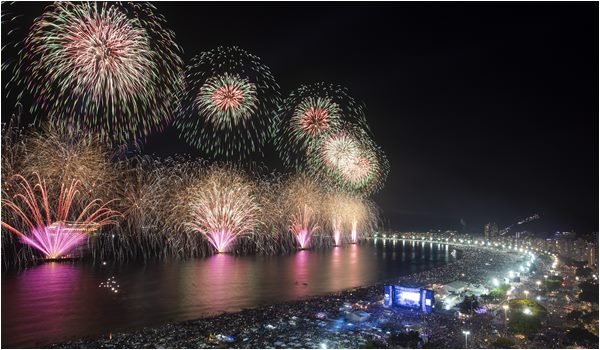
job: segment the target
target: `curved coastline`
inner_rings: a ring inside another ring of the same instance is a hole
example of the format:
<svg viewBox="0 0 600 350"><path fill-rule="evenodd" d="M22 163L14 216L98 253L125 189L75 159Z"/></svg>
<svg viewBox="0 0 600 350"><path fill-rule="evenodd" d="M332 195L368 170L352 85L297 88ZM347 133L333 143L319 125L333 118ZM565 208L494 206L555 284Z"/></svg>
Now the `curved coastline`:
<svg viewBox="0 0 600 350"><path fill-rule="evenodd" d="M52 344L53 348L107 347L122 348L168 348L215 347L224 346L239 348L280 348L284 347L299 348L315 348L323 346L315 338L322 338L324 334L330 343L328 347L363 347L378 338L376 333L371 337L362 333L355 334L343 332L332 333L327 331L328 327L322 324L330 323L344 306L360 303L367 305L367 310L373 314L386 313L380 303L383 293L383 284L390 282L399 283L416 283L421 285L442 284L458 279L472 283L482 283L487 273L492 273L514 262L515 254L486 247L476 247L447 242L442 243L462 250L462 257L452 262L428 270L410 274L364 286L357 287L326 294L307 297L293 301L265 306L259 306L241 311L204 317L195 320L170 323L159 326L109 334L102 337L86 337L76 340ZM441 313L434 313L426 316L410 311L402 310L398 312L401 319L414 323L421 319L429 319L433 322L443 322L448 315ZM454 344L459 348L464 338L459 337L446 344L431 344L435 347L442 347ZM324 321L315 316L321 312L326 315ZM486 264L481 262L488 259L495 260L493 264ZM431 331L433 340L435 331Z"/></svg>

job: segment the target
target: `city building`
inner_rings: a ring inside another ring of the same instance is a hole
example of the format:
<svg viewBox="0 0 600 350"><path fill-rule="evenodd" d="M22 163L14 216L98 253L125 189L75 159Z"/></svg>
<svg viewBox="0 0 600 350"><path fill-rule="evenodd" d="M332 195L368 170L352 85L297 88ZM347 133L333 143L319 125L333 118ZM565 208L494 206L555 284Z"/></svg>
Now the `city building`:
<svg viewBox="0 0 600 350"><path fill-rule="evenodd" d="M499 235L499 231L498 227L496 223L489 223L484 226L484 236L487 241L495 239Z"/></svg>
<svg viewBox="0 0 600 350"><path fill-rule="evenodd" d="M588 266L597 271L598 267L598 246L597 242L595 243L591 242L588 242L585 248L585 256L587 263Z"/></svg>

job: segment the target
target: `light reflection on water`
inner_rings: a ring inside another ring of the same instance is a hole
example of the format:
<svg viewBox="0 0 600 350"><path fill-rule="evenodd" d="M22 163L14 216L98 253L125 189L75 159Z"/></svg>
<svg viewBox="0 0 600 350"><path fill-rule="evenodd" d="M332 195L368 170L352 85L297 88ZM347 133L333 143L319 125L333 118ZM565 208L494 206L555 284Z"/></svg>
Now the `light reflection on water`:
<svg viewBox="0 0 600 350"><path fill-rule="evenodd" d="M2 347L42 346L49 343L90 335L100 335L115 331L197 318L213 314L292 300L364 285L410 273L422 271L453 260L445 245L418 244L408 241L386 242L380 240L359 245L349 245L322 251L300 251L292 255L276 256L234 256L221 254L202 259L178 262L120 266L96 266L74 263L48 263L21 272L2 275ZM112 280L119 284L118 293L100 285Z"/></svg>

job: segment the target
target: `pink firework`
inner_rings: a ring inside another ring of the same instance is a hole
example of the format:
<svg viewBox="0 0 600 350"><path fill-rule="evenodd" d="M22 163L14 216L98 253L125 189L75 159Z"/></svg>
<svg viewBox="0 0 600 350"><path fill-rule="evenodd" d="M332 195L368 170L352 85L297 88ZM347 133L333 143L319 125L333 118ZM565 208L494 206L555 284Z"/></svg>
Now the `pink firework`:
<svg viewBox="0 0 600 350"><path fill-rule="evenodd" d="M342 231L342 221L339 217L335 217L332 219L333 235L334 241L336 246L337 246L341 245Z"/></svg>
<svg viewBox="0 0 600 350"><path fill-rule="evenodd" d="M225 84L215 90L211 97L212 103L218 108L224 110L234 109L239 108L244 98L244 94L242 90L236 86Z"/></svg>
<svg viewBox="0 0 600 350"><path fill-rule="evenodd" d="M305 133L310 135L314 137L318 135L325 130L329 129L329 113L326 109L319 107L310 107L304 110L299 122L301 128Z"/></svg>
<svg viewBox="0 0 600 350"><path fill-rule="evenodd" d="M259 212L259 208L254 193L254 187L242 174L230 169L217 167L212 169L209 175L200 183L190 189L194 198L190 204L193 210L192 219L188 224L191 229L204 235L218 253L227 252L238 237L252 232L257 222L256 217Z"/></svg>
<svg viewBox="0 0 600 350"><path fill-rule="evenodd" d="M256 85L237 75L225 74L209 78L200 88L195 98L195 106L199 114L214 127L221 130L229 130L252 118L258 107L258 99L256 89Z"/></svg>
<svg viewBox="0 0 600 350"><path fill-rule="evenodd" d="M357 218L353 218L351 224L351 242L353 243L357 243L357 227L358 221L355 219Z"/></svg>
<svg viewBox="0 0 600 350"><path fill-rule="evenodd" d="M296 237L301 249L305 249L309 246L311 237L314 232L320 228L313 220L313 210L305 203L303 210L299 209L297 213L293 215L291 219L290 230Z"/></svg>
<svg viewBox="0 0 600 350"><path fill-rule="evenodd" d="M331 226L330 228L333 236L334 244L337 246L341 245L343 241L343 235L345 223L349 221L351 208L352 198L343 192L331 192L328 193L324 202L324 213L331 221Z"/></svg>
<svg viewBox="0 0 600 350"><path fill-rule="evenodd" d="M94 231L106 225L116 222L115 218L121 214L106 207L110 202L101 205L99 198L88 203L77 215L72 213L74 200L79 192L77 188L80 182L73 180L69 186L62 185L55 207L51 207L50 200L45 182L40 179L39 175L35 173L38 182L32 187L26 179L20 175L15 176L19 181L18 187L22 192L14 195L12 200L3 200L2 205L13 211L16 215L28 229L24 232L5 222L1 222L2 226L20 237L21 241L43 253L46 259L56 259L67 254L84 241L86 232Z"/></svg>
<svg viewBox="0 0 600 350"><path fill-rule="evenodd" d="M73 249L77 247L85 240L86 236L81 230L57 223L54 223L49 226L31 229L30 236L22 236L20 241L43 253L47 259L55 259L68 254Z"/></svg>
<svg viewBox="0 0 600 350"><path fill-rule="evenodd" d="M222 253L227 252L231 243L235 240L236 236L230 230L226 229L218 229L207 233L207 237L209 241L217 251L217 252Z"/></svg>

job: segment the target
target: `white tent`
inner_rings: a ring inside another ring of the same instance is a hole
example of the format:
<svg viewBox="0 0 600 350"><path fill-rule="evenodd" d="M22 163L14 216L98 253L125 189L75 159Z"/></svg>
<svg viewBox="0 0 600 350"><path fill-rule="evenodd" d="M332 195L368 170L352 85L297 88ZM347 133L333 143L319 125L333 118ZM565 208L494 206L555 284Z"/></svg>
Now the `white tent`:
<svg viewBox="0 0 600 350"><path fill-rule="evenodd" d="M444 286L444 289L449 293L460 293L465 290L468 286L468 283L461 281L454 281L450 283L449 283Z"/></svg>

